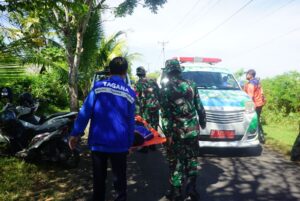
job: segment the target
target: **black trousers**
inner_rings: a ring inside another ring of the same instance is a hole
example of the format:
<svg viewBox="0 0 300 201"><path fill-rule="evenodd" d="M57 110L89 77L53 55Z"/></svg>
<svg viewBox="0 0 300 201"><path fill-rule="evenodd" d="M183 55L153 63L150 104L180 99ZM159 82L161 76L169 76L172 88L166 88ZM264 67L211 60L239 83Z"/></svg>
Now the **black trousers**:
<svg viewBox="0 0 300 201"><path fill-rule="evenodd" d="M126 176L127 160L127 152L121 153L109 153L93 151L92 153L93 169L93 201L105 201L106 182L107 172L107 167L108 159L110 159L113 175L113 181L115 190L117 194L115 201L126 201L127 197L127 180Z"/></svg>
<svg viewBox="0 0 300 201"><path fill-rule="evenodd" d="M261 118L262 107L264 106L259 106L261 107L256 107L256 109L255 109L257 114L258 122L259 130L260 128L262 132Z"/></svg>

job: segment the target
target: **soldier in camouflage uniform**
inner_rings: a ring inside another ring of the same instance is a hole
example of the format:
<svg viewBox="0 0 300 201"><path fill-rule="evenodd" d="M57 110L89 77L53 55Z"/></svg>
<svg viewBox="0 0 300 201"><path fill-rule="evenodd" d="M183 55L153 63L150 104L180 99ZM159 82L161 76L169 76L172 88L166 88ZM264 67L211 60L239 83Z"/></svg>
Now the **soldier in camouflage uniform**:
<svg viewBox="0 0 300 201"><path fill-rule="evenodd" d="M137 105L136 109L136 113L143 117L151 126L152 127L157 130L158 129L159 119L159 111L160 107L159 100L159 88L155 80L147 78L146 77L146 70L142 67L138 67L136 71L136 75L140 78L139 79L135 85L135 90L137 95L137 99L136 103ZM155 145L153 145L149 147L152 149L155 150ZM146 147L145 149L144 147L143 151L147 151Z"/></svg>
<svg viewBox="0 0 300 201"><path fill-rule="evenodd" d="M202 128L206 128L206 116L204 108L200 100L200 97L194 82L184 80L181 76L181 68L179 62L175 59L166 61L166 66L164 70L169 80L165 87L162 89L161 94L162 98L161 101L163 128L164 133L168 139L167 144L167 153L170 171L170 179L171 187L167 192L166 197L171 200L184 200L182 193L181 194L183 179L187 178L188 183L186 187L186 192L191 200L198 200L198 194L196 190L196 180L198 169L198 164L197 159L199 146L198 143L198 137L200 133L200 124Z"/></svg>
<svg viewBox="0 0 300 201"><path fill-rule="evenodd" d="M159 96L159 88L155 80L147 78L146 77L146 72L144 68L142 67L138 67L136 71L136 75L140 78L139 79L135 85L135 90L137 94L137 103L139 107L139 114L155 129L159 128L158 127L159 119L159 113L160 105L158 100Z"/></svg>

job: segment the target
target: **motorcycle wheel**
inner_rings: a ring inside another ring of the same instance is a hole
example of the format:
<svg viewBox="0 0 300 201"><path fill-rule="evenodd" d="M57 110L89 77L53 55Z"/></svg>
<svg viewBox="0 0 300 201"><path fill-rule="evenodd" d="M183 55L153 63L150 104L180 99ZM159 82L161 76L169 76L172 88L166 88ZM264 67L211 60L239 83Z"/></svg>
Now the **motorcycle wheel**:
<svg viewBox="0 0 300 201"><path fill-rule="evenodd" d="M28 158L35 161L41 160L43 161L47 161L51 163L56 163L66 168L74 168L78 166L79 160L79 152L73 151L69 148L68 144L60 139L56 139L49 142L48 142L41 147L37 150L31 150L31 151Z"/></svg>

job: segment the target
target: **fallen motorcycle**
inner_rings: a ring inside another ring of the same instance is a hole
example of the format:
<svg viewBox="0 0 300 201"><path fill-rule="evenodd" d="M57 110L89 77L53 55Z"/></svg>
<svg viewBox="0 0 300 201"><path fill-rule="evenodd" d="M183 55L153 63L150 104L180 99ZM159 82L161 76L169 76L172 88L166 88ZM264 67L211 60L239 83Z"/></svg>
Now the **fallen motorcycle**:
<svg viewBox="0 0 300 201"><path fill-rule="evenodd" d="M73 113L74 118L66 117L50 118L42 123L36 125L18 118L18 109L9 103L5 106L0 114L0 155L8 155L20 157L32 161L46 161L57 162L69 167L75 167L79 161L79 154L78 149L71 151L68 146L68 138L70 129L72 126L76 117Z"/></svg>

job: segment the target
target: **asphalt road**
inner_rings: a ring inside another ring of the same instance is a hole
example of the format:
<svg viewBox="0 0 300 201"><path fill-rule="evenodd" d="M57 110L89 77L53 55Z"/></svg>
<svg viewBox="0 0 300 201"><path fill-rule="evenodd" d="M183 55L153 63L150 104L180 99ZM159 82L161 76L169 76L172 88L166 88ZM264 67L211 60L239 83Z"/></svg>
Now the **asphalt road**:
<svg viewBox="0 0 300 201"><path fill-rule="evenodd" d="M201 169L197 181L197 189L200 195L200 201L295 201L300 200L300 168L299 164L290 162L287 158L265 147L260 156L257 156L260 150L242 150L238 149L228 150L221 149L217 150L210 150L212 149L203 150L199 160L201 164ZM161 147L156 151L151 151L146 154L137 152L129 156L128 167L128 201L165 201L164 195L168 186L168 169L164 154L163 148ZM85 185L85 192L77 195L73 200L90 200L91 194L91 177L84 179L89 185ZM113 192L111 174L109 174L109 179L107 185L107 199L112 200Z"/></svg>
<svg viewBox="0 0 300 201"><path fill-rule="evenodd" d="M282 155L266 148L262 151L260 156L257 156L260 150L223 150L225 149L213 150L209 149L203 150L199 160L201 164L201 169L197 181L197 189L200 195L200 200L207 201L273 201L295 201L300 200L300 166L291 162ZM162 149L159 151L147 153L149 154L136 153L130 157L129 170L130 168L128 185L129 197L128 201L150 201L165 200L163 196L167 188L168 184L167 180L168 170Z"/></svg>

